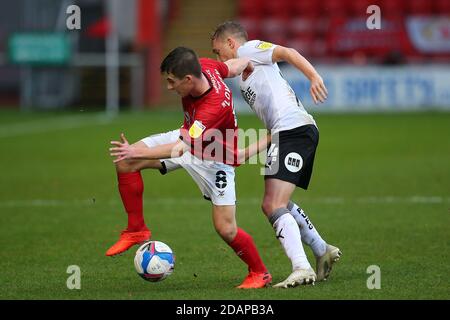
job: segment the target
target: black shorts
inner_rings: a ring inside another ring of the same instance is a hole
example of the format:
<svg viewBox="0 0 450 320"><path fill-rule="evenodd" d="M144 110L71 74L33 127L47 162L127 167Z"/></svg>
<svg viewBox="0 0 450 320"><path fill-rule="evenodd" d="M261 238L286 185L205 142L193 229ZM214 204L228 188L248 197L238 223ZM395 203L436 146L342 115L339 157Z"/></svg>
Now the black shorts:
<svg viewBox="0 0 450 320"><path fill-rule="evenodd" d="M306 190L308 187L312 173L315 154L319 139L319 132L316 126L312 125L306 125L289 130L278 132L272 136L272 142L268 149L265 173L265 179L269 179L273 178L278 179L292 183Z"/></svg>

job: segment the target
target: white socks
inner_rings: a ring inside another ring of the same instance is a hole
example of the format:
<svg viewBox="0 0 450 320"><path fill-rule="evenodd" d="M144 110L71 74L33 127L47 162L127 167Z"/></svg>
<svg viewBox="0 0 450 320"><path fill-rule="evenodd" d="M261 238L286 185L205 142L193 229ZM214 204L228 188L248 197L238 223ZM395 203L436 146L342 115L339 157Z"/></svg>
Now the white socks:
<svg viewBox="0 0 450 320"><path fill-rule="evenodd" d="M297 223L300 230L301 236L301 240L306 244L310 246L315 256L319 257L325 254L326 250L326 243L321 237L317 231L304 211L297 205L290 200L287 207L290 213L294 218Z"/></svg>
<svg viewBox="0 0 450 320"><path fill-rule="evenodd" d="M287 208L279 208L268 218L276 233L276 237L277 237L284 249L286 254L291 261L293 269L309 269L311 266L307 259L301 240L300 230L295 219Z"/></svg>

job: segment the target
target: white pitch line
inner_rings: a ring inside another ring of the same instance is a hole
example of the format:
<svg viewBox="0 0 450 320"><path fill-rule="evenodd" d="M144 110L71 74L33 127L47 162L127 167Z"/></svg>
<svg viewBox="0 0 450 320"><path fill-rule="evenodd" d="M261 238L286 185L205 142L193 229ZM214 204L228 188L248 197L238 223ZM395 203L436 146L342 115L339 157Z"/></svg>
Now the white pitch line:
<svg viewBox="0 0 450 320"><path fill-rule="evenodd" d="M392 196L376 197L373 196L369 197L348 198L338 197L331 197L309 198L304 202L323 204L402 204L439 204L450 203L450 197L432 196L414 196L398 197ZM14 200L0 201L0 208L33 207L58 207L81 206L103 205L114 206L121 205L120 200L105 200L97 199L69 200L47 199L34 199L32 200ZM197 204L208 203L200 197L194 198L155 198L151 199L152 204L172 205ZM237 204L250 205L259 205L262 199L255 197L238 199ZM143 201L150 200L148 196Z"/></svg>
<svg viewBox="0 0 450 320"><path fill-rule="evenodd" d="M54 131L70 129L92 125L101 125L110 123L112 119L102 114L94 114L92 115L79 115L58 117L48 118L17 123L0 125L0 138L19 136Z"/></svg>

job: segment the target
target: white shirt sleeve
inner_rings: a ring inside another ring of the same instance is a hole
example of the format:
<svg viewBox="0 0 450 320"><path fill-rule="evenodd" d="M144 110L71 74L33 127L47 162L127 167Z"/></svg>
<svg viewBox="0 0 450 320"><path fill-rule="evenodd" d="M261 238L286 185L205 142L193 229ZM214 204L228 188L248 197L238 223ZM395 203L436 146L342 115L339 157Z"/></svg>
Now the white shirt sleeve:
<svg viewBox="0 0 450 320"><path fill-rule="evenodd" d="M258 40L253 40L245 43L245 44L238 48L237 55L238 53L238 57L246 57L250 58L252 62L256 65L273 65L272 57L274 49L277 45L271 43Z"/></svg>

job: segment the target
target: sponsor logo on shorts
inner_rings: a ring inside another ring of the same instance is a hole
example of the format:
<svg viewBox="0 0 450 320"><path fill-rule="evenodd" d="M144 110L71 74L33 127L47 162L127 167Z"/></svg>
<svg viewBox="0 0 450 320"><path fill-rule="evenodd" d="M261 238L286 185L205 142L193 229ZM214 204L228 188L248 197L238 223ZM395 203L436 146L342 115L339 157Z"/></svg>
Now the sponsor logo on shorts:
<svg viewBox="0 0 450 320"><path fill-rule="evenodd" d="M220 189L224 189L227 185L227 179L225 171L219 170L221 171L217 171L216 175L216 179L215 183L216 187ZM220 191L219 192L220 194Z"/></svg>
<svg viewBox="0 0 450 320"><path fill-rule="evenodd" d="M278 148L276 144L271 144L267 154L267 157L265 167L269 169L270 170L272 170L272 166L275 162L276 163L278 155Z"/></svg>
<svg viewBox="0 0 450 320"><path fill-rule="evenodd" d="M295 173L301 170L301 169L303 165L303 160L301 156L298 153L292 152L285 157L285 167L291 172Z"/></svg>

